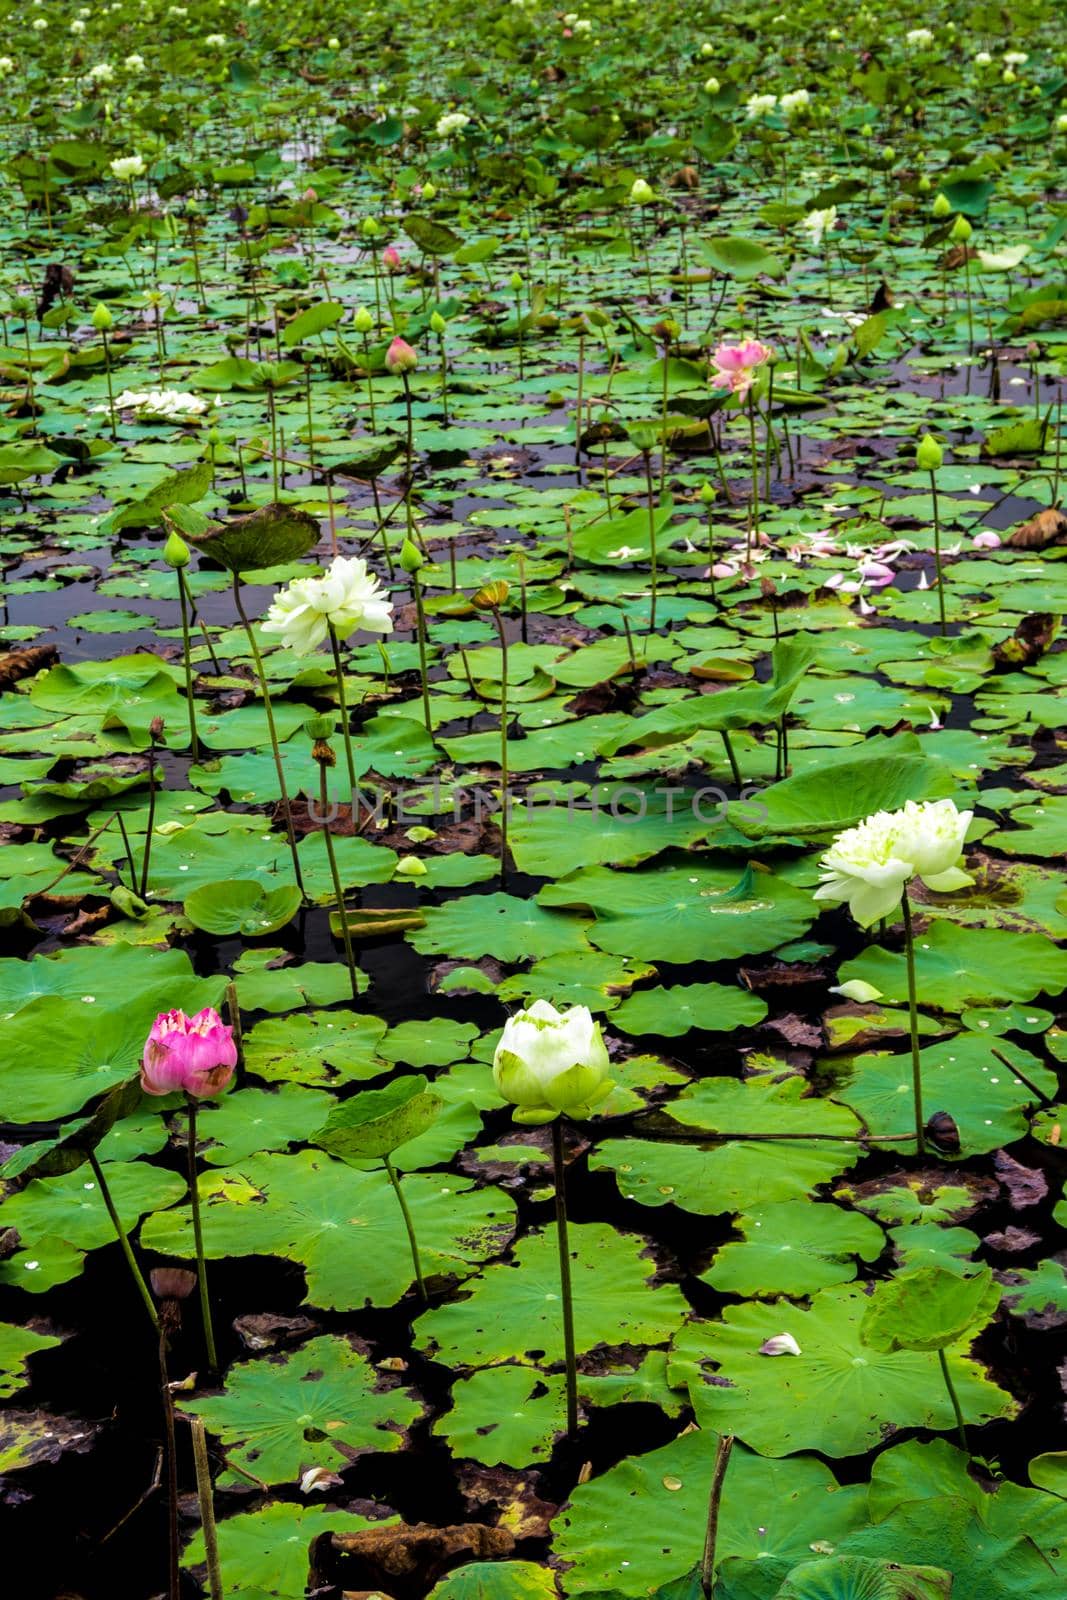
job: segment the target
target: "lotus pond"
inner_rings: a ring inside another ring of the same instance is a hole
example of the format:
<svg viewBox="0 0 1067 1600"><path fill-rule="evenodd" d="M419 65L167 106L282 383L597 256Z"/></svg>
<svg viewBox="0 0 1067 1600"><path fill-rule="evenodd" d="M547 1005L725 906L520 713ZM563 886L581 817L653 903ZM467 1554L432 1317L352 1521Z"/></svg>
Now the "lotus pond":
<svg viewBox="0 0 1067 1600"><path fill-rule="evenodd" d="M971 0L897 12L606 1L567 15L536 1L289 5L36 2L4 10L0 138L6 198L0 290L0 1015L0 1524L22 1597L386 1600L1060 1600L1067 1589L1065 1006L1067 788L1063 390L1067 369L1067 29L1054 0L1001 8Z"/></svg>

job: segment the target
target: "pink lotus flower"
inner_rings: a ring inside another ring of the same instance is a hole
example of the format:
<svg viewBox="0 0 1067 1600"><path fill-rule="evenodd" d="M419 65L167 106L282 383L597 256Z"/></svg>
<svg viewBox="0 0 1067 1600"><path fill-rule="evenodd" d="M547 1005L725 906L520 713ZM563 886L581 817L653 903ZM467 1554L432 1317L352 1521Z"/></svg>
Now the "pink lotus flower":
<svg viewBox="0 0 1067 1600"><path fill-rule="evenodd" d="M728 388L732 392L744 396L752 386L757 369L768 361L772 353L771 349L759 340L749 339L737 345L721 343L710 356L715 368L710 379L711 387Z"/></svg>
<svg viewBox="0 0 1067 1600"><path fill-rule="evenodd" d="M390 374L398 375L413 371L418 363L417 353L405 340L398 336L390 343L384 359L385 367Z"/></svg>
<svg viewBox="0 0 1067 1600"><path fill-rule="evenodd" d="M209 1006L190 1019L181 1009L157 1015L144 1048L141 1072L141 1088L150 1095L163 1096L178 1090L197 1099L214 1098L229 1084L237 1062L237 1051L230 1027L223 1023L217 1012Z"/></svg>
<svg viewBox="0 0 1067 1600"><path fill-rule="evenodd" d="M893 583L895 578L895 573L891 567L881 562L874 560L866 560L861 562L858 569L861 577L873 588L881 588Z"/></svg>
<svg viewBox="0 0 1067 1600"><path fill-rule="evenodd" d="M395 272L401 269L403 264L401 254L394 245L387 245L382 253L382 262L388 271Z"/></svg>

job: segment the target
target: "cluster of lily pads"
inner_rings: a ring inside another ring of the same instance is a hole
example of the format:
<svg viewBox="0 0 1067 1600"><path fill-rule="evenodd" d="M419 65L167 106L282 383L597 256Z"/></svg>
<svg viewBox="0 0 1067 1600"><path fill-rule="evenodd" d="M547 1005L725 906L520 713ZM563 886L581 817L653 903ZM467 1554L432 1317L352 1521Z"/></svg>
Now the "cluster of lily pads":
<svg viewBox="0 0 1067 1600"><path fill-rule="evenodd" d="M1062 1139L1067 959L1063 385L1067 376L1067 44L1057 6L1034 0L1015 24L980 2L835 19L816 1L737 12L603 0L581 14L521 0L475 8L381 0L375 6L63 2L12 12L0 58L0 152L9 193L0 281L0 927L0 1505L15 1542L45 1526L40 1593L208 1594L248 1600L370 1590L401 1600L530 1600L593 1595L695 1600L1061 1600L1067 1533L1060 1334L1067 1322Z"/></svg>

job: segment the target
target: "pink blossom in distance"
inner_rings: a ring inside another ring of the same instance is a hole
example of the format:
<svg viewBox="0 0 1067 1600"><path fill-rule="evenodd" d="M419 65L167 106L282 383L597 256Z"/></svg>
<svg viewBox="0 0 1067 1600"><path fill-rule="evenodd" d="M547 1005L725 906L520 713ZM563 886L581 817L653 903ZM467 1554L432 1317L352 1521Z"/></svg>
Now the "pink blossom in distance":
<svg viewBox="0 0 1067 1600"><path fill-rule="evenodd" d="M752 386L757 369L768 361L772 353L770 347L755 339L748 339L737 345L722 343L712 353L711 359L715 369L710 378L711 387L728 388L734 393L745 395Z"/></svg>

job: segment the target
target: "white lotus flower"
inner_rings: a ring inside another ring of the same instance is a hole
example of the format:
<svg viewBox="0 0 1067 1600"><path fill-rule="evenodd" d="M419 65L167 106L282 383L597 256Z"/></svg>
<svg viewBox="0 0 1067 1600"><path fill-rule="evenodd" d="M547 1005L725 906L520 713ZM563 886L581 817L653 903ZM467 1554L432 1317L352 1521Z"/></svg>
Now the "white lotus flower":
<svg viewBox="0 0 1067 1600"><path fill-rule="evenodd" d="M362 558L349 559L337 556L321 578L295 579L276 595L263 624L263 631L280 635L283 645L302 654L310 653L326 639L331 627L340 640L357 630L386 634L393 631L392 602Z"/></svg>
<svg viewBox="0 0 1067 1600"><path fill-rule="evenodd" d="M971 877L959 868L958 863L963 852L965 837L973 815L972 811L959 812L951 799L917 803L909 800L902 810L894 814L897 820L897 847L900 854L912 863L914 873L932 890L944 892L963 887L973 882Z"/></svg>
<svg viewBox="0 0 1067 1600"><path fill-rule="evenodd" d="M135 52L128 55L124 58L123 65L125 71L132 73L137 73L145 71L145 58L140 54Z"/></svg>
<svg viewBox="0 0 1067 1600"><path fill-rule="evenodd" d="M110 161L110 170L115 177L121 180L126 181L143 175L146 169L143 157L139 153L128 156L115 158Z"/></svg>
<svg viewBox="0 0 1067 1600"><path fill-rule="evenodd" d="M923 27L908 30L905 36L906 42L913 47L924 48L932 44L934 40L934 34L930 29Z"/></svg>
<svg viewBox="0 0 1067 1600"><path fill-rule="evenodd" d="M461 131L469 125L471 119L468 114L458 111L443 113L438 119L436 125L436 132L439 137L446 138L457 132Z"/></svg>
<svg viewBox="0 0 1067 1600"><path fill-rule="evenodd" d="M805 110L810 106L811 96L807 89L801 88L782 95L779 101L779 107L787 115L792 115L795 111Z"/></svg>
<svg viewBox="0 0 1067 1600"><path fill-rule="evenodd" d="M831 205L829 208L810 210L798 225L810 234L813 249L820 249L826 232L832 232L836 225L837 219L836 206Z"/></svg>
<svg viewBox="0 0 1067 1600"><path fill-rule="evenodd" d="M544 999L539 999L507 1020L494 1055L492 1076L502 1097L516 1107L515 1120L522 1123L539 1124L550 1122L562 1113L585 1117L610 1092L609 1061L599 1025L585 1006L575 1006L563 1014Z"/></svg>
<svg viewBox="0 0 1067 1600"><path fill-rule="evenodd" d="M778 102L778 96L769 94L753 94L746 102L746 115L749 120L754 120L774 110Z"/></svg>
<svg viewBox="0 0 1067 1600"><path fill-rule="evenodd" d="M93 66L87 74L88 78L99 83L113 82L115 75L115 69L109 64L104 61Z"/></svg>
<svg viewBox="0 0 1067 1600"><path fill-rule="evenodd" d="M16 62L9 56L0 56L0 76L9 76L15 69Z"/></svg>
<svg viewBox="0 0 1067 1600"><path fill-rule="evenodd" d="M957 866L973 812L958 812L953 800L917 803L909 801L900 811L875 813L856 826L840 833L820 862L824 880L815 891L815 899L833 904L847 903L852 917L864 928L895 911L909 881L916 876L937 893L966 886L973 880Z"/></svg>

